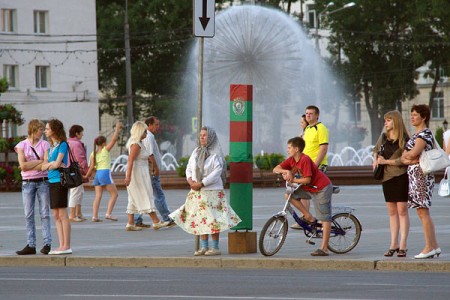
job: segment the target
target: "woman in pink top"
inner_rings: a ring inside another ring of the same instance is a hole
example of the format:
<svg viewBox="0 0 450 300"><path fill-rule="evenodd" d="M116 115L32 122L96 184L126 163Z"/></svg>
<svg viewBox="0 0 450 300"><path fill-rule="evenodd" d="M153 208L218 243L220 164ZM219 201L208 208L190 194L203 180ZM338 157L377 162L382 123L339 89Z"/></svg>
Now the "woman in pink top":
<svg viewBox="0 0 450 300"><path fill-rule="evenodd" d="M41 171L41 167L44 157L44 153L51 147L47 141L42 140L42 136L44 131L45 124L35 118L28 123L28 137L16 145L15 150L18 155L18 159L21 170L22 180L22 194L27 233L27 245L22 250L15 252L19 255L29 255L36 254L36 239L35 210L34 212L36 197L39 204L39 210L41 221L43 243L44 245L40 252L45 255L50 252L52 239L51 237L49 188L48 184L47 171Z"/></svg>

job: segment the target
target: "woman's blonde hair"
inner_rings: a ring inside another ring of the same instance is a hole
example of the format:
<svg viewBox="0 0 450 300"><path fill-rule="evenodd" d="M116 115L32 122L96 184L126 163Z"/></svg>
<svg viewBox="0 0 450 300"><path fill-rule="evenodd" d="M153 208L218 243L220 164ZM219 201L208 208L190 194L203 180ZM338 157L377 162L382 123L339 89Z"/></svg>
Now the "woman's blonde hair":
<svg viewBox="0 0 450 300"><path fill-rule="evenodd" d="M43 129L45 128L45 124L41 121L37 119L31 119L28 125L28 137L30 137L31 138L35 132L36 133L39 129Z"/></svg>
<svg viewBox="0 0 450 300"><path fill-rule="evenodd" d="M140 142L143 135L146 131L147 130L147 126L144 122L140 121L136 121L133 125L130 131L130 137L127 142L126 147L128 148L133 144Z"/></svg>
<svg viewBox="0 0 450 300"><path fill-rule="evenodd" d="M404 124L402 116L400 112L396 110L392 111L389 111L384 115L384 119L392 119L393 121L393 131L394 141L398 140L399 147L402 151L403 150L406 142L409 138L409 136L406 128Z"/></svg>

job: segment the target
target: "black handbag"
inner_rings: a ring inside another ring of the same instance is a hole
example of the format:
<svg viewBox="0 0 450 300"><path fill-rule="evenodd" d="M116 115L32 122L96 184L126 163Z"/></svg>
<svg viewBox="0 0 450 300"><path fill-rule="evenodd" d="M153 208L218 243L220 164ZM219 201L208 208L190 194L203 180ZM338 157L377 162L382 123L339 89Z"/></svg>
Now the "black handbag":
<svg viewBox="0 0 450 300"><path fill-rule="evenodd" d="M376 168L373 171L373 175L374 179L378 180L382 180L383 179L384 171L384 165L382 165L378 164ZM386 135L384 133L382 136L382 143L378 152L379 157L380 156L383 156L384 149L384 145L387 139Z"/></svg>
<svg viewBox="0 0 450 300"><path fill-rule="evenodd" d="M61 186L65 187L69 189L80 186L82 183L82 177L79 165L77 161L74 158L68 143L66 142L68 147L69 153L69 157L70 163L69 167L65 168L60 167L58 169L60 173L60 180Z"/></svg>
<svg viewBox="0 0 450 300"><path fill-rule="evenodd" d="M373 174L374 178L377 180L381 180L383 179L384 171L384 165L379 165L374 169Z"/></svg>

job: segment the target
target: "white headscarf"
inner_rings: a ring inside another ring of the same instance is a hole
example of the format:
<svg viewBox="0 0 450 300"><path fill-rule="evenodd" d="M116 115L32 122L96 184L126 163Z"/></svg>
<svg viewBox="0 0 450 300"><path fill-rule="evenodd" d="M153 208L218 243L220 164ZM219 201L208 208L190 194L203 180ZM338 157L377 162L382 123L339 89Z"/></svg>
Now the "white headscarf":
<svg viewBox="0 0 450 300"><path fill-rule="evenodd" d="M196 150L197 157L196 158L196 166L195 170L197 181L200 182L203 178L204 164L207 158L211 155L216 154L221 161L222 165L222 172L221 177L224 186L226 182L226 163L221 147L220 143L215 132L213 128L205 126L201 129L207 131L207 144L203 147L198 140L199 146Z"/></svg>

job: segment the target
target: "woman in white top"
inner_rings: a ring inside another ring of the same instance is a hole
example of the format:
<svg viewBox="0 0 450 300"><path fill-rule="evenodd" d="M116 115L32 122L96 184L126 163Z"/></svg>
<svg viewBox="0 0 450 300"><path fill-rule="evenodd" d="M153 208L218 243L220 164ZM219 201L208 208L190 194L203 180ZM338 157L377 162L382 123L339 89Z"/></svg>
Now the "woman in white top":
<svg viewBox="0 0 450 300"><path fill-rule="evenodd" d="M199 141L199 146L195 149L190 157L186 170L186 176L191 189L187 196L185 204L169 215L179 227L189 233L196 235L200 235L200 249L194 253L195 256L206 255L220 255L219 244L219 233L239 224L241 220L239 217L228 204L224 191L224 184L226 181L226 165L218 139L214 130L209 127L203 127L200 132ZM208 235L212 234L212 248L208 248Z"/></svg>

